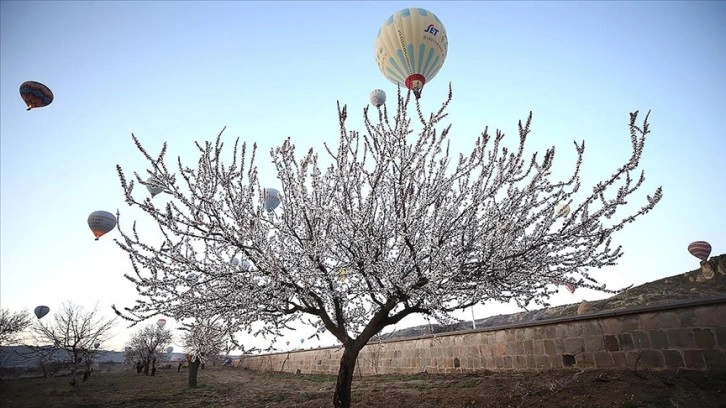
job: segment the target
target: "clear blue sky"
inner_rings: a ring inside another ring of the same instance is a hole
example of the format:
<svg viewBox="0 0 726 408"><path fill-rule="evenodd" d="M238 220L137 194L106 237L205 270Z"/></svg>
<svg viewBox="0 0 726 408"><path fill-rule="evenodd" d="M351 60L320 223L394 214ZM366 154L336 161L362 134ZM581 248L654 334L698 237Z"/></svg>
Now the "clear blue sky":
<svg viewBox="0 0 726 408"><path fill-rule="evenodd" d="M453 84L454 99L449 111L455 150L470 149L477 134L487 126L508 132L510 145L516 141L516 120L535 112L529 151L557 145L556 169L569 169L574 162L573 139L587 141L583 190L608 175L629 155L628 111L652 109L652 134L641 162L648 178L639 200L662 184L665 196L658 208L617 236L626 251L619 266L592 273L613 287L639 284L697 268L699 262L685 251L692 240L710 240L714 254L726 253L724 153L726 142L726 2L316 2L55 2L3 1L0 10L0 99L1 169L0 300L2 307L18 310L46 303L54 311L67 299L91 308L96 303L110 317L110 304L131 305L137 292L121 275L131 270L128 258L113 242L117 230L95 242L85 220L95 210L121 211L127 226L133 218L148 228L148 220L125 205L115 168L120 163L128 174L146 169L129 136L133 131L154 155L166 140L170 155L195 162L193 141L211 139L226 125L228 141L236 137L258 142L264 153L290 135L299 147L318 146L337 139L336 99L349 105L352 127L360 128L362 110L372 89L382 88L393 98L396 88L379 73L372 49L379 26L394 11L416 5L431 10L446 24L450 50L441 72L423 89L423 107L432 111L444 99L449 81ZM56 100L48 107L26 112L17 87L29 79L51 86ZM557 295L555 303L570 303L603 295L580 290ZM475 309L478 317L513 311L513 306L489 305ZM121 349L129 334L121 323L111 347ZM263 172L272 166L260 161L264 181L274 187L276 175ZM398 326L421 324L421 318L410 318ZM296 343L300 333L289 336Z"/></svg>

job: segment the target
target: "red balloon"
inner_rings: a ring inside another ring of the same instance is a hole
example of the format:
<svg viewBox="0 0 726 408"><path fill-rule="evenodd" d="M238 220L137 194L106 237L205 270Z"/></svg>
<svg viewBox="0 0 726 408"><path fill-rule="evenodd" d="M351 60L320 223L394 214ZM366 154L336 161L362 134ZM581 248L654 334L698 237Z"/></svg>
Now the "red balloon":
<svg viewBox="0 0 726 408"><path fill-rule="evenodd" d="M711 245L707 242L703 241L695 241L688 245L688 252L694 256L702 260L706 260L710 254L712 249Z"/></svg>

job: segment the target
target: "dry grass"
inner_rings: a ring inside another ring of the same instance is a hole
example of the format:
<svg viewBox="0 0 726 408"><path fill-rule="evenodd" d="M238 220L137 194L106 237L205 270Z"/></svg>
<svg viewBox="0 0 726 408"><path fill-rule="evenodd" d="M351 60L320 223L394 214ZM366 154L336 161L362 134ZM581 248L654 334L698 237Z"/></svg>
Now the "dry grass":
<svg viewBox="0 0 726 408"><path fill-rule="evenodd" d="M486 372L464 375L383 375L354 379L353 398L355 407L431 408L436 407L478 408L487 407L691 407L726 408L726 373L671 372L589 371L561 371L549 372L501 373ZM200 372L198 389L186 388L187 371L160 370L155 377L147 377L128 370L95 374L75 392L70 391L67 377L6 380L0 387L0 406L8 408L95 407L306 407L330 407L336 378L328 376L299 375L275 373L262 373L227 367L208 367Z"/></svg>

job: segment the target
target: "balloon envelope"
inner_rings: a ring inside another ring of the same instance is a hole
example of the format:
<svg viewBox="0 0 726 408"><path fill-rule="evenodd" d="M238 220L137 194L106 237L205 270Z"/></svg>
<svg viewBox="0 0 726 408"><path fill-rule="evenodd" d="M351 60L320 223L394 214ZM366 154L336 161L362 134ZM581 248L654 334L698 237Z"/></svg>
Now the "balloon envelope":
<svg viewBox="0 0 726 408"><path fill-rule="evenodd" d="M99 344L98 342L94 344L94 348L96 348L96 349L100 347L100 342Z"/></svg>
<svg viewBox="0 0 726 408"><path fill-rule="evenodd" d="M29 111L33 108L37 108L47 106L53 102L54 96L51 90L44 84L34 81L26 81L20 85L19 92Z"/></svg>
<svg viewBox="0 0 726 408"><path fill-rule="evenodd" d="M152 176L153 177L150 177L146 180L148 184L146 186L148 190L151 194L152 198L156 195L161 193L164 191L164 187L161 184L158 179Z"/></svg>
<svg viewBox="0 0 726 408"><path fill-rule="evenodd" d="M688 245L688 252L697 258L702 260L706 260L710 254L712 249L710 243L703 241L695 241Z"/></svg>
<svg viewBox="0 0 726 408"><path fill-rule="evenodd" d="M34 313L38 319L40 319L49 313L49 307L47 306L38 306L34 309Z"/></svg>
<svg viewBox="0 0 726 408"><path fill-rule="evenodd" d="M569 205L565 204L559 204L556 208L556 214L559 216L563 217L567 217L570 213L570 209Z"/></svg>
<svg viewBox="0 0 726 408"><path fill-rule="evenodd" d="M376 89L371 92L370 97L370 103L375 106L378 107L382 106L386 101L386 95L384 91L380 89Z"/></svg>
<svg viewBox="0 0 726 408"><path fill-rule="evenodd" d="M272 211L279 206L280 202L281 202L280 197L280 192L273 188L265 188L263 192L264 207L268 211Z"/></svg>
<svg viewBox="0 0 726 408"><path fill-rule="evenodd" d="M89 215L88 220L88 224L93 233L97 240L102 236L115 228L116 224L116 219L114 215L109 212L105 211L95 211Z"/></svg>
<svg viewBox="0 0 726 408"><path fill-rule="evenodd" d="M163 328L165 326L166 322L166 320L164 319L159 319L156 324L159 328Z"/></svg>
<svg viewBox="0 0 726 408"><path fill-rule="evenodd" d="M169 347L166 349L167 353L172 353L174 349L172 348L174 347L169 346L171 347Z"/></svg>
<svg viewBox="0 0 726 408"><path fill-rule="evenodd" d="M448 53L448 39L445 27L439 19L430 11L420 8L406 8L393 14L384 22L379 31L375 43L375 56L378 67L385 77L395 84L403 85L414 92L415 96L419 98L424 85L432 80L441 68Z"/></svg>

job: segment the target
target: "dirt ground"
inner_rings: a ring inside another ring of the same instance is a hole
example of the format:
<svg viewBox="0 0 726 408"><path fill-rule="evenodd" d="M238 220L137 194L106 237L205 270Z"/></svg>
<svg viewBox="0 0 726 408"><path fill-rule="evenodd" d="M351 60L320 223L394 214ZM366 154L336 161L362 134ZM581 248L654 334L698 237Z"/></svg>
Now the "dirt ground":
<svg viewBox="0 0 726 408"><path fill-rule="evenodd" d="M353 385L353 407L433 408L438 407L476 408L493 407L601 407L726 408L726 372L706 373L687 371L660 372L606 371L597 370L579 371L560 370L544 372L506 373L483 372L463 375L387 375L356 378ZM208 367L200 372L198 389L186 388L187 371L161 370L152 378L129 371L97 372L75 392L71 392L67 377L47 378L6 379L0 386L0 406L7 408L94 407L299 407L331 407L335 377L254 372L232 367Z"/></svg>

